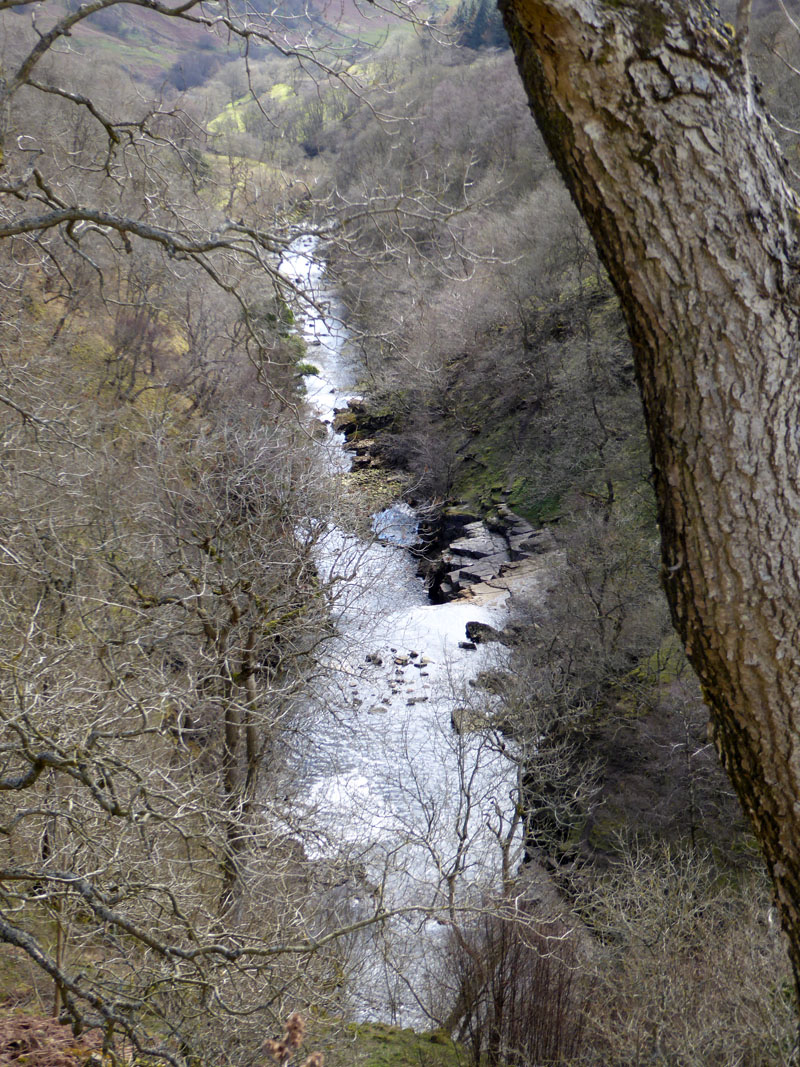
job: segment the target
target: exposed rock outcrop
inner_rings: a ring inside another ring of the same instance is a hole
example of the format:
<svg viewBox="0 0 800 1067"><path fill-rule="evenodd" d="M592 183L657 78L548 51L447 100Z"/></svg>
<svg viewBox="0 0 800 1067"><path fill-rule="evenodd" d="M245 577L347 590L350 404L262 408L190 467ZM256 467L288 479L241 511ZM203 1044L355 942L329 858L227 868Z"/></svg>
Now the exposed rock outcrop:
<svg viewBox="0 0 800 1067"><path fill-rule="evenodd" d="M447 601L468 594L477 586L490 585L521 561L554 548L553 535L547 530L537 530L529 522L502 505L494 518L483 520L458 505L442 511L438 529L429 538L429 546L437 540L442 549L428 553L421 561L420 572L428 582L433 602ZM470 640L488 640L487 636L473 638L470 634Z"/></svg>
<svg viewBox="0 0 800 1067"><path fill-rule="evenodd" d="M355 397L348 400L346 407L334 409L332 424L334 431L344 435L346 449L353 454L352 466L355 470L385 466L380 443L376 435L391 427L394 417L391 413L377 412L371 409L363 399Z"/></svg>
<svg viewBox="0 0 800 1067"><path fill-rule="evenodd" d="M549 530L538 529L502 503L491 517L485 519L467 504L456 503L432 509L428 516L422 515L419 525L419 538L424 547L418 550L418 572L427 582L431 601L439 603L462 597L498 591L492 585L530 557L552 550L555 542ZM352 469L359 470L391 466L391 457L386 454L385 442L390 436L397 415L389 410L376 410L362 398L355 397L348 400L346 407L334 410L333 429L345 436L345 446L352 455ZM475 641L491 639L485 635Z"/></svg>

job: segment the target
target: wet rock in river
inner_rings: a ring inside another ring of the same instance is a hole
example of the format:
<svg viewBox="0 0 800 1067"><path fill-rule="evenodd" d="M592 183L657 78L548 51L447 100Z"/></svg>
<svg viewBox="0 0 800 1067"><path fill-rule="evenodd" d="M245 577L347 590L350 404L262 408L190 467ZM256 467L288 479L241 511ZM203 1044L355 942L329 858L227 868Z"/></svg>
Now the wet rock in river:
<svg viewBox="0 0 800 1067"><path fill-rule="evenodd" d="M467 639L476 644L495 642L505 644L507 640L505 635L500 631L488 624L477 621L468 621L465 628Z"/></svg>

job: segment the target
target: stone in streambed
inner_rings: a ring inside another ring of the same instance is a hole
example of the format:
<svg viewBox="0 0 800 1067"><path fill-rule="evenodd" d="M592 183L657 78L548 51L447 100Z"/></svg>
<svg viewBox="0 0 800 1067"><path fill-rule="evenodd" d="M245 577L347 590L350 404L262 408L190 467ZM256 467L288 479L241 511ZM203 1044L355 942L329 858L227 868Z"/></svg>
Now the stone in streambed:
<svg viewBox="0 0 800 1067"><path fill-rule="evenodd" d="M468 621L465 628L467 639L476 644L495 642L505 644L507 639L504 634L488 624L477 621Z"/></svg>

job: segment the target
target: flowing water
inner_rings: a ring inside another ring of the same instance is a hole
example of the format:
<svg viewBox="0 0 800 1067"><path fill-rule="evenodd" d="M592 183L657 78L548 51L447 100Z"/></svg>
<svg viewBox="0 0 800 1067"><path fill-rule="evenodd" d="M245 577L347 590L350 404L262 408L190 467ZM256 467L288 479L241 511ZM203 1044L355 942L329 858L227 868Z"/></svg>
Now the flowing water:
<svg viewBox="0 0 800 1067"><path fill-rule="evenodd" d="M468 683L496 660L498 645L461 648L468 620L502 626L506 611L502 592L491 602L460 601L431 605L407 547L415 540L416 516L400 501L374 518L372 539L349 534L350 522L326 530L317 564L326 577L341 579L334 620L338 635L327 650L325 683L310 697L316 706L304 761L309 811L326 830L326 848L342 849L364 874L360 889L347 888L346 909L354 920L368 914L380 896L383 907L408 909L380 932L369 931L359 943L360 968L353 984L360 1016L420 1026L438 980L435 962L440 956L444 931L439 910L451 889L454 901L465 904L497 882L500 859L498 836L508 833L513 806L514 773L497 740L477 731L455 733L451 720L472 715L489 699ZM323 288L323 265L314 236L296 238L283 259L280 271L313 298L302 310L302 332L308 346L307 358L320 372L306 379L308 405L313 417L327 423L352 394L357 371L335 296ZM331 470L340 471L350 467L341 438L330 430L320 446Z"/></svg>

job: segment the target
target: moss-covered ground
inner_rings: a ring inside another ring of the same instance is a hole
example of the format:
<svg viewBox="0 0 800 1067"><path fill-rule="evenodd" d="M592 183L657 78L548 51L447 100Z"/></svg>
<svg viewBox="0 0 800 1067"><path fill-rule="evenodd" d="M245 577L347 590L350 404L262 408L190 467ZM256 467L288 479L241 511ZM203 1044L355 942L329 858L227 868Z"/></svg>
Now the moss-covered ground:
<svg viewBox="0 0 800 1067"><path fill-rule="evenodd" d="M326 1067L463 1067L468 1061L466 1051L441 1032L418 1033L410 1029L402 1029L379 1023L363 1023L346 1026L324 1050Z"/></svg>

